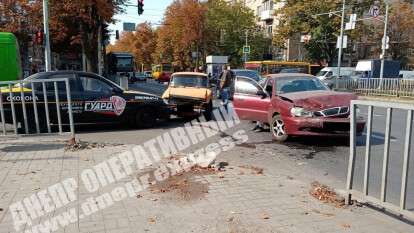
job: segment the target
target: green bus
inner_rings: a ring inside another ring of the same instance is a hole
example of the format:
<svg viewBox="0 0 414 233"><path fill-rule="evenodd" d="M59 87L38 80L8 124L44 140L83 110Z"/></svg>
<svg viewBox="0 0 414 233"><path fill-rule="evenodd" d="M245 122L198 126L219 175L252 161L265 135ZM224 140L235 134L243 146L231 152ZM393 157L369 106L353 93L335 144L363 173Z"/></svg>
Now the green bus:
<svg viewBox="0 0 414 233"><path fill-rule="evenodd" d="M14 34L6 32L0 32L0 81L12 81L21 79L22 75L21 63L20 56L19 48L17 40Z"/></svg>

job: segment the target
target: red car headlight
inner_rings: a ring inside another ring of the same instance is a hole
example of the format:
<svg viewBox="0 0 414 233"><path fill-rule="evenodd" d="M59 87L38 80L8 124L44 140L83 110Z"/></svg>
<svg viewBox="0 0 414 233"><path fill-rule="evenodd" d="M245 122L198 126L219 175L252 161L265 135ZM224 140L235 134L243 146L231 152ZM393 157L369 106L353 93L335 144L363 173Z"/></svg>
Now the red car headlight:
<svg viewBox="0 0 414 233"><path fill-rule="evenodd" d="M313 115L314 114L310 111L308 111L301 107L293 107L291 110L291 112L292 116L299 117L312 117Z"/></svg>

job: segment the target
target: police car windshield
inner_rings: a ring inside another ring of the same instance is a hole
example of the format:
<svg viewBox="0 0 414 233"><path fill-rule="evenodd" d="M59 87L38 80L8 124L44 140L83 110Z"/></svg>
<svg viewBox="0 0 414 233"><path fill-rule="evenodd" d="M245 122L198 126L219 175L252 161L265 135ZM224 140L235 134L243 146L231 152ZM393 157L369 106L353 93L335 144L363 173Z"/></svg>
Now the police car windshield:
<svg viewBox="0 0 414 233"><path fill-rule="evenodd" d="M203 76L195 75L175 75L171 83L171 86L176 87L206 87L208 86L208 82L207 77Z"/></svg>

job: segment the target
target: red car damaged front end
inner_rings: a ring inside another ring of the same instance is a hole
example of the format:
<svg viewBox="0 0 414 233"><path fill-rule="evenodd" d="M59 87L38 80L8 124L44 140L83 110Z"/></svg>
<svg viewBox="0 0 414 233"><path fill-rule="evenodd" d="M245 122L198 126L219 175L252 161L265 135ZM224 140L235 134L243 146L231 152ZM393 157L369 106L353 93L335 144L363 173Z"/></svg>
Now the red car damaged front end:
<svg viewBox="0 0 414 233"><path fill-rule="evenodd" d="M350 127L350 101L357 98L354 94L348 93L336 92L325 90L318 91L313 91L289 93L281 95L276 106L281 106L280 113L285 124L285 130L288 135L329 136L335 136L333 135L344 136L349 135ZM365 122L363 118L358 116L356 128L358 135L362 134L365 126Z"/></svg>

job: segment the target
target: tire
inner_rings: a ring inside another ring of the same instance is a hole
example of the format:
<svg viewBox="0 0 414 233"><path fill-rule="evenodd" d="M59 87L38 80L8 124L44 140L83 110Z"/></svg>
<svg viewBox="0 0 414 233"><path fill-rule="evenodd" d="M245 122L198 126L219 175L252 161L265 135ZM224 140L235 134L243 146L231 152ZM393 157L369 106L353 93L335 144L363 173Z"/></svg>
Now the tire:
<svg viewBox="0 0 414 233"><path fill-rule="evenodd" d="M150 128L155 126L157 119L157 112L154 108L148 107L141 108L143 109L138 110L135 116L135 125L140 128Z"/></svg>
<svg viewBox="0 0 414 233"><path fill-rule="evenodd" d="M213 115L212 111L213 113L213 106L212 101L210 101L205 110L203 114L206 120L208 121L212 120Z"/></svg>
<svg viewBox="0 0 414 233"><path fill-rule="evenodd" d="M272 139L275 141L279 142L283 142L287 140L288 138L288 134L286 134L285 128L285 124L280 115L275 115L274 117L273 115L272 121L270 125L270 131L272 135Z"/></svg>

